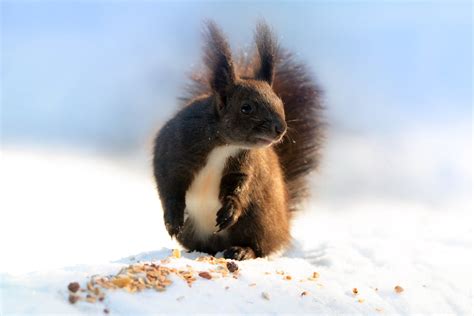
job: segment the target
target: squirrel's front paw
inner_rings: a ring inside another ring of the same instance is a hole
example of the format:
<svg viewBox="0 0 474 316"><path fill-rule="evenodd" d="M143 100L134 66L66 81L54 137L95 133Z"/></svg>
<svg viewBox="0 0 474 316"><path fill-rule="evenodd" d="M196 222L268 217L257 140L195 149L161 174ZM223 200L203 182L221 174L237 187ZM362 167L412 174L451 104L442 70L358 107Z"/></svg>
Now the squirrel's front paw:
<svg viewBox="0 0 474 316"><path fill-rule="evenodd" d="M168 232L171 237L177 236L181 231L183 225L178 224L166 223L165 225Z"/></svg>
<svg viewBox="0 0 474 316"><path fill-rule="evenodd" d="M165 218L165 226L168 232L171 237L177 236L181 231L183 227L184 223L184 217L175 216L171 217Z"/></svg>
<svg viewBox="0 0 474 316"><path fill-rule="evenodd" d="M240 204L233 198L228 197L230 198L226 198L224 203L217 213L216 222L216 227L218 227L216 233L221 231L231 226L236 223L239 217L241 212L240 208Z"/></svg>

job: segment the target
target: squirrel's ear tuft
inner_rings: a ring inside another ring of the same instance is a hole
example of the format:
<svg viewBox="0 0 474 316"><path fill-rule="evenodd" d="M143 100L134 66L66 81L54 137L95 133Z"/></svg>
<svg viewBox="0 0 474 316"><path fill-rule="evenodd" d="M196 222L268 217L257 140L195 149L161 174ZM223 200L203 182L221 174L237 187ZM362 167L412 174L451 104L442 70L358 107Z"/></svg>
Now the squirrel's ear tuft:
<svg viewBox="0 0 474 316"><path fill-rule="evenodd" d="M209 79L210 85L214 92L216 92L220 98L222 105L225 103L226 95L228 88L232 86L236 81L236 77L230 49L228 44L221 31L213 21L206 21L205 37L206 43L204 61L210 72Z"/></svg>
<svg viewBox="0 0 474 316"><path fill-rule="evenodd" d="M255 36L256 46L257 44L258 58L259 62L255 70L255 78L259 80L263 80L267 82L272 85L274 77L275 67L277 57L278 45L274 35L268 25L264 21L260 21L257 25Z"/></svg>

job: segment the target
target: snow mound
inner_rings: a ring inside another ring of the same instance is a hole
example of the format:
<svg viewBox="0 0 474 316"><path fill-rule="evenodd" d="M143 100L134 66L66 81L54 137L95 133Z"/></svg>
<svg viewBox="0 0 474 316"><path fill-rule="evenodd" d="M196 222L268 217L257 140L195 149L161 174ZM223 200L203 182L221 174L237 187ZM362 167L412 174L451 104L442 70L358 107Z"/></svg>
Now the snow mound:
<svg viewBox="0 0 474 316"><path fill-rule="evenodd" d="M2 188L0 234L2 245L2 259L0 263L0 314L62 314L66 315L104 314L104 308L114 315L130 315L168 313L277 313L358 314L398 314L402 315L425 314L472 315L472 272L471 213L454 208L438 210L417 205L390 201L368 201L333 207L310 203L305 212L296 217L293 224L294 243L292 247L280 257L251 260L239 262L239 278L221 277L208 280L197 276L191 288L179 277L171 275L172 283L162 293L151 289L136 293L119 290L108 290L104 302L90 303L81 301L74 304L69 303L67 285L77 280L83 287L93 275L114 275L122 268L137 262L157 262L170 256L172 249L179 246L164 231L158 199L151 179L135 174L105 160L4 151L2 159ZM210 270L212 265L195 259L206 254L182 252L182 258L173 258L165 265L171 268L193 267L195 271ZM320 275L315 282L308 279L315 271ZM400 294L393 290L397 285L405 289Z"/></svg>

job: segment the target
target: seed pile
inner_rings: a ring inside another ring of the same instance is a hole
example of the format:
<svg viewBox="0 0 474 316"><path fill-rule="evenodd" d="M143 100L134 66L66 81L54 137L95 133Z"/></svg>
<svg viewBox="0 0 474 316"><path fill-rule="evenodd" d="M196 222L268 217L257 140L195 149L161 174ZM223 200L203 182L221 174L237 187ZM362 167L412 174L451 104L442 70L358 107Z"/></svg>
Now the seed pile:
<svg viewBox="0 0 474 316"><path fill-rule="evenodd" d="M160 292L165 291L173 282L170 277L174 275L185 281L190 288L199 279L204 281L224 277L232 277L237 279L239 276L239 267L236 262L210 256L199 257L194 261L207 263L211 265L211 268L204 271L195 270L191 265L186 265L186 268L172 268L164 265L171 262L171 258L177 259L181 257L180 251L176 249L172 251L171 256L158 262L136 263L122 268L117 274L109 276L92 276L83 289L78 282L70 282L67 287L69 293L68 300L72 304L82 301L90 303L103 302L105 299L107 291L112 290L123 290L131 293L140 292L146 290L154 290ZM293 277L283 271L278 270L274 272L286 281L292 281ZM298 280L303 283L305 280L316 281L319 279L319 272L313 272L309 277ZM265 300L270 300L272 296L267 292L262 292L261 297ZM396 293L401 294L404 290L401 286L397 285L394 289ZM301 297L312 296L308 291L299 292ZM357 297L359 293L358 288L352 288L352 294ZM366 300L358 297L357 302L362 303ZM249 287L256 287L257 283L250 283ZM180 302L185 296L181 296L176 299ZM104 313L108 314L109 310L105 307ZM267 271L263 274L269 275L273 273ZM376 311L382 311L382 309L376 308ZM224 289L229 290L228 285ZM318 287L323 285L317 283ZM373 290L377 291L378 287Z"/></svg>
<svg viewBox="0 0 474 316"><path fill-rule="evenodd" d="M161 264L153 263L142 263L132 264L121 269L116 275L110 276L93 276L86 285L83 290L78 282L73 282L68 285L69 295L69 302L73 304L79 301L85 301L91 303L105 300L105 290L112 290L121 289L131 293L139 292L148 289L153 289L159 292L165 291L168 286L172 284L171 275L175 275L185 281L190 288L197 279L197 276L210 280L217 276L225 277L231 275L236 278L238 277L238 265L234 262L222 258L208 257L200 257L195 260L199 262L204 262L217 266L207 271L195 271L192 266L187 265L185 269L180 269L172 268L162 265L170 262L169 258L161 260ZM181 258L180 251L176 249L172 251L172 258Z"/></svg>

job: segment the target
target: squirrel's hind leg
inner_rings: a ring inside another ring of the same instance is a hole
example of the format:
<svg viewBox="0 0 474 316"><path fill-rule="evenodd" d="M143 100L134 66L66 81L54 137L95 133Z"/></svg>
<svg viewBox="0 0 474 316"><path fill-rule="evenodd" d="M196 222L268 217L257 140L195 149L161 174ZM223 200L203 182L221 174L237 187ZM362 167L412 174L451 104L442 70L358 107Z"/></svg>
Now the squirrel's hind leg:
<svg viewBox="0 0 474 316"><path fill-rule="evenodd" d="M256 258L256 255L253 249L249 247L246 247L235 246L228 248L224 251L223 255L225 259L243 260L252 259Z"/></svg>

